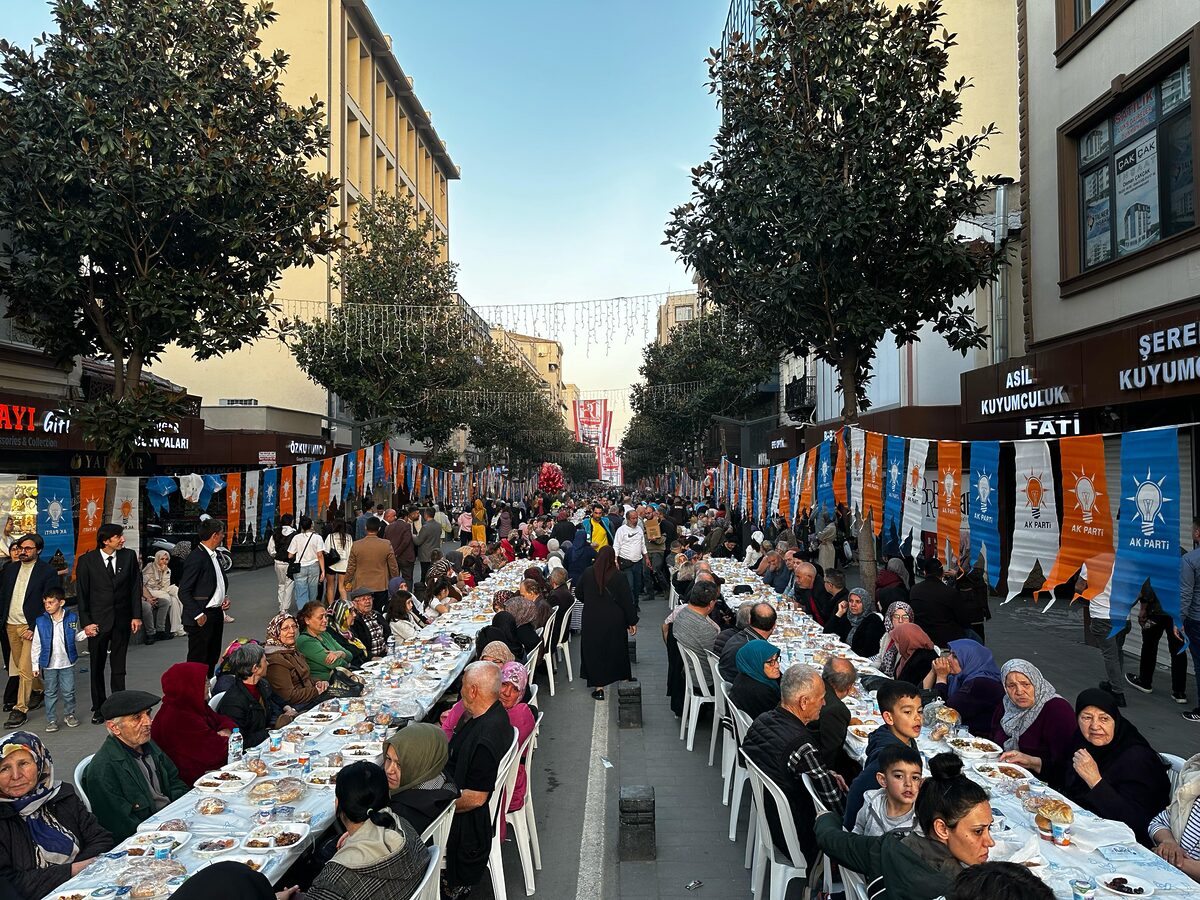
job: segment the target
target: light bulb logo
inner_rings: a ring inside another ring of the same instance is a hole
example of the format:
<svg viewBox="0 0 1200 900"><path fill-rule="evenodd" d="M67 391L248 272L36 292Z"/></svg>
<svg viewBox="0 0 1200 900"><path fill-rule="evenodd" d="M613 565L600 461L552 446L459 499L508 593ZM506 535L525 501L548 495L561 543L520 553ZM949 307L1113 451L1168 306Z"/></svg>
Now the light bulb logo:
<svg viewBox="0 0 1200 900"><path fill-rule="evenodd" d="M273 485L268 485L265 490L265 498L267 503L271 503L274 499L275 489Z"/></svg>
<svg viewBox="0 0 1200 900"><path fill-rule="evenodd" d="M291 491L291 485L290 480L283 480L281 487L281 496L285 501L289 498Z"/></svg>
<svg viewBox="0 0 1200 900"><path fill-rule="evenodd" d="M1082 471L1076 478L1075 486L1073 490L1077 501L1076 505L1081 511L1081 516L1083 523L1088 524L1092 523L1096 501L1099 495L1097 491L1092 477Z"/></svg>
<svg viewBox="0 0 1200 900"><path fill-rule="evenodd" d="M309 491L316 491L318 484L318 480L315 474L310 481L310 486Z"/></svg>
<svg viewBox="0 0 1200 900"><path fill-rule="evenodd" d="M65 508L63 499L59 498L51 497L48 502L46 513L52 528L58 529L65 514Z"/></svg>
<svg viewBox="0 0 1200 900"><path fill-rule="evenodd" d="M875 483L878 481L880 465L878 455L874 454L870 458L869 464L871 481Z"/></svg>
<svg viewBox="0 0 1200 900"><path fill-rule="evenodd" d="M239 501L239 492L236 488L230 491L230 502L233 507L236 507Z"/></svg>
<svg viewBox="0 0 1200 900"><path fill-rule="evenodd" d="M980 512L984 515L988 513L990 502L990 498L992 491L990 476L986 471L981 471L976 478L976 495L978 500Z"/></svg>
<svg viewBox="0 0 1200 900"><path fill-rule="evenodd" d="M821 465L821 484L827 484L829 480L829 466L828 461L822 460Z"/></svg>
<svg viewBox="0 0 1200 900"><path fill-rule="evenodd" d="M328 485L329 481L330 474L328 470L323 470L321 477L321 484L323 487Z"/></svg>
<svg viewBox="0 0 1200 900"><path fill-rule="evenodd" d="M253 504L255 501L255 490L252 486L247 493L247 499L249 503Z"/></svg>
<svg viewBox="0 0 1200 900"><path fill-rule="evenodd" d="M890 490L895 491L900 477L900 472L898 464L894 461L890 464L889 471Z"/></svg>
<svg viewBox="0 0 1200 900"><path fill-rule="evenodd" d="M133 515L133 501L130 499L124 499L119 502L119 511L122 518L122 524L127 526Z"/></svg>
<svg viewBox="0 0 1200 900"><path fill-rule="evenodd" d="M943 503L946 508L954 506L955 488L956 483L954 473L950 468L944 471L942 480L943 498Z"/></svg>
<svg viewBox="0 0 1200 900"><path fill-rule="evenodd" d="M1031 472L1027 479L1025 490L1027 501L1031 509L1032 518L1036 520L1040 519L1041 513L1040 508L1044 493L1044 489L1040 479L1040 475Z"/></svg>
<svg viewBox="0 0 1200 900"><path fill-rule="evenodd" d="M1162 507L1167 502L1171 502L1171 498L1164 497L1162 486L1166 476L1154 481L1148 468L1145 480L1140 481L1134 475L1135 487L1134 497L1127 498L1135 504L1136 515L1141 519L1141 529L1144 536L1150 537L1154 535L1156 520L1161 519L1165 522L1165 518L1162 514Z"/></svg>
<svg viewBox="0 0 1200 900"><path fill-rule="evenodd" d="M862 471L862 457L861 452L856 450L854 454L853 463L854 469L857 473Z"/></svg>
<svg viewBox="0 0 1200 900"><path fill-rule="evenodd" d="M86 518L88 527L93 527L99 512L99 499L93 496L87 498L84 504L84 515Z"/></svg>

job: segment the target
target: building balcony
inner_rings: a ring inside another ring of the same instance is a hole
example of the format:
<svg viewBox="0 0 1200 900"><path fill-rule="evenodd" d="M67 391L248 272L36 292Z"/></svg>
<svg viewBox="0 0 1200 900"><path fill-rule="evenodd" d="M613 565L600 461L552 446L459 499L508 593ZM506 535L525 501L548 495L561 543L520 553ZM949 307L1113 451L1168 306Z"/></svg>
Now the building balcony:
<svg viewBox="0 0 1200 900"><path fill-rule="evenodd" d="M807 416L816 406L816 375L805 375L796 377L790 380L785 387L784 396L784 411L791 415L802 414L802 418Z"/></svg>

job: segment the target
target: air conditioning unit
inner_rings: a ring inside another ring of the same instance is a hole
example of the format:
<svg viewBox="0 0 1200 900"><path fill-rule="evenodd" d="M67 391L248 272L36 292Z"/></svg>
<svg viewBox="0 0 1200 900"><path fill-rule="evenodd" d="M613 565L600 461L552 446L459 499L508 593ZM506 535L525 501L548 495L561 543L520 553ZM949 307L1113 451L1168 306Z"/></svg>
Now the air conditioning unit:
<svg viewBox="0 0 1200 900"><path fill-rule="evenodd" d="M252 398L221 398L218 402L218 406L231 407L255 407L259 405L259 400Z"/></svg>

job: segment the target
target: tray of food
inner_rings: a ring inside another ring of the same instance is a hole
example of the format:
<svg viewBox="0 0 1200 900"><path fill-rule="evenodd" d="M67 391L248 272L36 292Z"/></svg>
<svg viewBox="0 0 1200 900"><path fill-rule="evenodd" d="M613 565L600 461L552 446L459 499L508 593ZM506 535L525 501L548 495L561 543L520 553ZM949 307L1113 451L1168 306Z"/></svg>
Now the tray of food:
<svg viewBox="0 0 1200 900"><path fill-rule="evenodd" d="M304 794L304 784L299 778L291 777L279 777L262 780L249 791L249 795L252 800L273 799L280 803L291 803Z"/></svg>
<svg viewBox="0 0 1200 900"><path fill-rule="evenodd" d="M993 762L989 761L975 764L974 768L978 773L991 780L998 780L1005 778L1016 780L1030 780L1035 777L1032 773L1020 766L1011 763Z"/></svg>
<svg viewBox="0 0 1200 900"><path fill-rule="evenodd" d="M375 742L369 743L350 743L341 748L341 752L344 757L351 759L365 759L369 760L376 759L383 755L383 745Z"/></svg>
<svg viewBox="0 0 1200 900"><path fill-rule="evenodd" d="M319 767L304 775L301 779L308 785L322 787L333 787L340 769L336 767Z"/></svg>
<svg viewBox="0 0 1200 900"><path fill-rule="evenodd" d="M242 850L254 853L265 853L275 850L284 850L301 842L308 835L310 828L309 824L293 823L273 823L258 826L251 830L242 843Z"/></svg>
<svg viewBox="0 0 1200 900"><path fill-rule="evenodd" d="M187 872L184 866L176 860L158 859L152 857L141 859L125 867L115 878L117 885L130 888L129 897L142 900L166 895L169 891L168 882L178 876L186 876Z"/></svg>
<svg viewBox="0 0 1200 900"><path fill-rule="evenodd" d="M135 834L128 839L124 848L130 857L153 857L156 847L169 847L172 853L190 840L191 834L186 831L164 831L160 830Z"/></svg>
<svg viewBox="0 0 1200 900"><path fill-rule="evenodd" d="M238 839L230 836L221 836L198 840L192 847L192 852L201 857L210 857L225 853L235 849L238 845Z"/></svg>
<svg viewBox="0 0 1200 900"><path fill-rule="evenodd" d="M987 739L969 736L948 739L946 743L954 752L965 758L982 758L992 756L997 756L1003 751L1000 746Z"/></svg>
<svg viewBox="0 0 1200 900"><path fill-rule="evenodd" d="M318 725L323 727L340 718L341 714L337 709L332 710L318 709L306 712L297 717L289 728L301 728L306 725ZM283 739L287 740L286 732Z"/></svg>
<svg viewBox="0 0 1200 900"><path fill-rule="evenodd" d="M258 777L254 772L247 770L235 770L231 771L218 771L210 772L200 777L193 786L202 793L235 793L243 789Z"/></svg>
<svg viewBox="0 0 1200 900"><path fill-rule="evenodd" d="M214 816L223 814L227 809L227 805L226 801L217 797L207 797L198 801L194 807L196 812L201 815L208 816Z"/></svg>

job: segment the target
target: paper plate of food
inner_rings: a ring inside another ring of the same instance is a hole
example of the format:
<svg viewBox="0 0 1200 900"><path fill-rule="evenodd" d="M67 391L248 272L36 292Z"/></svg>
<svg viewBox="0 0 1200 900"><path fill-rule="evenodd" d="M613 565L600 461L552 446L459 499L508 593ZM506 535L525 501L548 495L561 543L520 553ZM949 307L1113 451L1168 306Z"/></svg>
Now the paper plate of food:
<svg viewBox="0 0 1200 900"><path fill-rule="evenodd" d="M305 784L312 786L325 787L333 787L340 769L336 767L318 767L301 777Z"/></svg>
<svg viewBox="0 0 1200 900"><path fill-rule="evenodd" d="M1145 897L1153 895L1155 891L1153 884L1134 875L1122 873L1096 875L1097 884L1106 891L1116 895L1128 897L1132 896Z"/></svg>
<svg viewBox="0 0 1200 900"><path fill-rule="evenodd" d="M281 777L262 780L249 791L249 795L252 800L273 799L279 803L288 804L299 798L304 792L304 784L299 778L289 777Z"/></svg>
<svg viewBox="0 0 1200 900"><path fill-rule="evenodd" d="M230 836L221 836L202 839L192 846L192 852L201 857L211 857L234 850L238 845L238 839Z"/></svg>
<svg viewBox="0 0 1200 900"><path fill-rule="evenodd" d="M241 790L254 781L257 776L253 772L245 770L209 772L198 779L193 787L204 793L235 793Z"/></svg>
<svg viewBox="0 0 1200 900"><path fill-rule="evenodd" d="M969 736L949 738L946 743L954 752L965 758L983 758L997 756L1002 752L1002 748L990 740Z"/></svg>
<svg viewBox="0 0 1200 900"><path fill-rule="evenodd" d="M340 711L334 710L329 710L320 709L316 710L311 710L298 716L290 728L302 728L307 725L309 726L314 725L324 726L338 719L341 715ZM316 732L320 734L320 729Z"/></svg>
<svg viewBox="0 0 1200 900"><path fill-rule="evenodd" d="M370 743L351 743L346 745L341 748L341 752L344 757L351 759L362 759L371 760L382 756L383 752L383 747L381 743L372 742Z"/></svg>
<svg viewBox="0 0 1200 900"><path fill-rule="evenodd" d="M274 823L258 826L251 830L242 842L242 849L252 853L267 853L273 850L284 850L301 842L309 834L310 825L301 823Z"/></svg>
<svg viewBox="0 0 1200 900"><path fill-rule="evenodd" d="M998 781L1003 778L1018 780L1030 780L1035 777L1032 773L1020 766L1010 763L987 761L974 764L974 770L990 780Z"/></svg>

